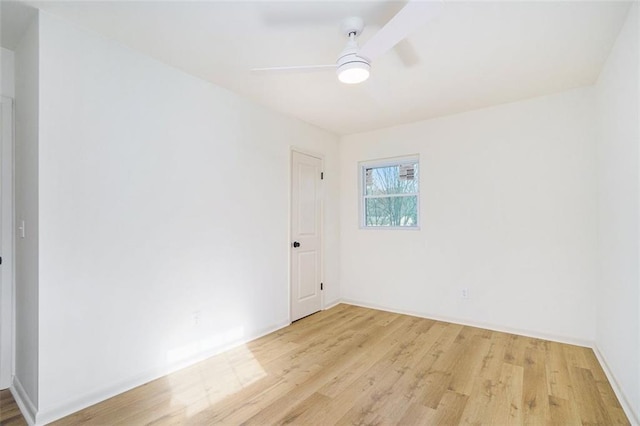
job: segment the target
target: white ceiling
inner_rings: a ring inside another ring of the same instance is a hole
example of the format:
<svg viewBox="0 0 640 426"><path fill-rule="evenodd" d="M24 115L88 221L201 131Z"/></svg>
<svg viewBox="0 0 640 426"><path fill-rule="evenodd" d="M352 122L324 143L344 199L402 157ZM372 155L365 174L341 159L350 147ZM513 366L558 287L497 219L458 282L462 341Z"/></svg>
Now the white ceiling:
<svg viewBox="0 0 640 426"><path fill-rule="evenodd" d="M280 111L339 134L350 134L489 106L552 93L594 83L622 25L630 2L554 1L447 2L441 15L416 31L402 44L373 63L371 78L362 85L350 86L339 83L334 72L257 74L249 71L256 67L323 64L334 63L346 40L338 29L343 18L356 15L364 18L366 26L359 42L364 42L403 6L403 2L373 1L107 1L62 2L48 0L31 4L92 31L103 34L152 57Z"/></svg>

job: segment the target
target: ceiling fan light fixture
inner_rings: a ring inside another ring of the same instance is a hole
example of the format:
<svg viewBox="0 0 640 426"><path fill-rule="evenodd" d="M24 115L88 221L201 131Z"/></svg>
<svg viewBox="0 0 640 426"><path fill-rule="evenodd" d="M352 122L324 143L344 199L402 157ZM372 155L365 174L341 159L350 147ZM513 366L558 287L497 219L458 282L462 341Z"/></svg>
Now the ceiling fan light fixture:
<svg viewBox="0 0 640 426"><path fill-rule="evenodd" d="M337 60L337 67L336 71L339 81L346 84L357 84L363 82L369 78L370 72L370 65L368 61L358 55L358 46L356 38L362 30L363 23L360 18L351 18L345 21L343 29L348 38L347 44Z"/></svg>
<svg viewBox="0 0 640 426"><path fill-rule="evenodd" d="M355 61L353 62L349 62L339 65L337 69L337 75L340 82L347 84L356 84L361 83L365 81L369 78L370 74L370 66L367 62L361 61Z"/></svg>

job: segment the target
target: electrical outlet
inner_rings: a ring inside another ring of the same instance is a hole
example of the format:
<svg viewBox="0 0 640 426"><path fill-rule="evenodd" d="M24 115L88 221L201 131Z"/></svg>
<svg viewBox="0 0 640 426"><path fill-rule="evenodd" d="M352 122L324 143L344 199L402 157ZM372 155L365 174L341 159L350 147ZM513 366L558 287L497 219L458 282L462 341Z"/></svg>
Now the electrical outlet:
<svg viewBox="0 0 640 426"><path fill-rule="evenodd" d="M192 314L192 323L194 327L198 326L200 325L201 317L201 312L199 311L194 311Z"/></svg>
<svg viewBox="0 0 640 426"><path fill-rule="evenodd" d="M469 299L469 288L465 287L461 289L461 298L464 299Z"/></svg>

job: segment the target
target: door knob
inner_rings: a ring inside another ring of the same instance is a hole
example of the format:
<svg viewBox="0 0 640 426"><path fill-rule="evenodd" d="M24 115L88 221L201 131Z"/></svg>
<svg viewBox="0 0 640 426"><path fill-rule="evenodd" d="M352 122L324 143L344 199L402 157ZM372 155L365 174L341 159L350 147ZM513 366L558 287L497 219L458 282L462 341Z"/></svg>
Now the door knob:
<svg viewBox="0 0 640 426"><path fill-rule="evenodd" d="M298 241L294 241L296 242L293 242L293 247L296 248L300 247L300 243Z"/></svg>

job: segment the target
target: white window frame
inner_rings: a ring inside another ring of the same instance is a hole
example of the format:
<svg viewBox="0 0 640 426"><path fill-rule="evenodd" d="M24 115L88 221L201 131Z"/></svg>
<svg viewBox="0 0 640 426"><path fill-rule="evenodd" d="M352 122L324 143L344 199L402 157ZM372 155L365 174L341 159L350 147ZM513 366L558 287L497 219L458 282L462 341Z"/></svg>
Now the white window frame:
<svg viewBox="0 0 640 426"><path fill-rule="evenodd" d="M419 154L414 154L406 156L389 158L359 162L358 174L359 188L359 223L360 229L369 230L420 230L420 188L421 186L420 179L421 174ZM366 196L366 169L383 167L398 166L409 162L414 162L418 164L418 192L394 195L387 194L376 196ZM416 214L417 222L415 226L367 226L366 221L365 200L368 198L386 198L394 196L402 197L407 196L416 196Z"/></svg>

